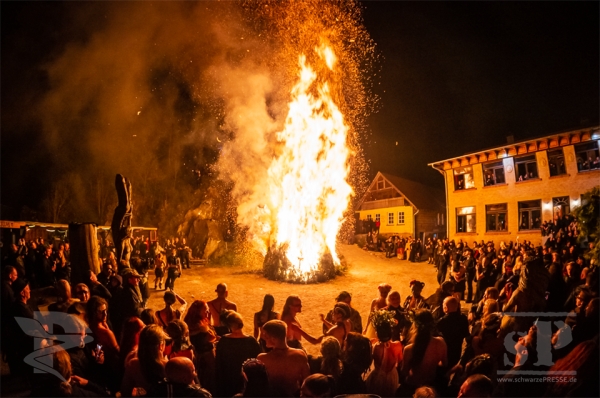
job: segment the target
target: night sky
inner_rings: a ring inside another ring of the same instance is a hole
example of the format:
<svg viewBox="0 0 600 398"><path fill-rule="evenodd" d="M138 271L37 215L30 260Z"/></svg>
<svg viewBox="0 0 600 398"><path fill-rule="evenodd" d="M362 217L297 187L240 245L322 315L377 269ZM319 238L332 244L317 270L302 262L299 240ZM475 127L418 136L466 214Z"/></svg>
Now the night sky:
<svg viewBox="0 0 600 398"><path fill-rule="evenodd" d="M378 111L367 118L371 135L365 148L371 175L381 171L443 187L443 179L427 163L502 144L510 134L518 140L599 124L599 2L365 2L364 23L377 45L378 61L374 93L380 97ZM36 207L51 181L51 169L59 163L63 169L68 162L56 162L55 158L68 156L68 150L61 154L41 136L44 130L35 116L41 100L52 88L44 69L73 45L87 41L90 33L102 26L102 2L85 6L75 2L2 2L1 116L2 130L1 167L3 212L18 209L25 205Z"/></svg>

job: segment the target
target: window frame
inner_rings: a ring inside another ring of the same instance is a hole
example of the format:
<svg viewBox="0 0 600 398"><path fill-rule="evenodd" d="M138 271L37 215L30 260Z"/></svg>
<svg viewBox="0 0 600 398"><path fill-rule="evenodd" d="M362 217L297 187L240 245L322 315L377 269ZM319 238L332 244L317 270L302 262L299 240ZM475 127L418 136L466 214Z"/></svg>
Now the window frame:
<svg viewBox="0 0 600 398"><path fill-rule="evenodd" d="M557 207L561 207L560 210L562 213L562 217L566 217L564 216L571 214L571 201L570 196L563 196L561 197L553 197L552 200L552 213L553 219L555 218L557 211Z"/></svg>
<svg viewBox="0 0 600 398"><path fill-rule="evenodd" d="M514 158L515 172L515 177L517 182L520 182L539 178L539 169L537 163L537 158L535 154L527 155ZM521 170L518 169L523 165L525 166L525 178L522 178ZM535 167L535 176L529 176L532 165Z"/></svg>
<svg viewBox="0 0 600 398"><path fill-rule="evenodd" d="M482 164L483 174L483 186L491 186L503 184L506 184L506 179L504 167L504 164L502 160L498 161L488 162ZM493 176L493 181L490 185L486 183L486 179L489 170ZM501 169L501 177L502 181L498 183L498 178L497 171Z"/></svg>
<svg viewBox="0 0 600 398"><path fill-rule="evenodd" d="M377 221L381 222L381 215L379 214L375 214L375 220L373 221Z"/></svg>
<svg viewBox="0 0 600 398"><path fill-rule="evenodd" d="M459 191L469 189L475 189L475 182L473 176L473 166L463 166L465 167L457 168L453 169L454 190ZM459 181L463 181L463 186L461 189L459 186ZM466 176L470 176L470 179L465 178ZM469 186L466 185L469 184Z"/></svg>
<svg viewBox="0 0 600 398"><path fill-rule="evenodd" d="M456 233L477 233L476 214L476 206L466 206L460 207L455 208L456 216ZM471 213L458 214L461 209L472 209ZM473 226L472 230L469 230L469 226L471 225L470 221L472 218L472 226ZM464 231L459 229L462 224L464 224ZM464 217L464 222L460 222L460 218Z"/></svg>
<svg viewBox="0 0 600 398"><path fill-rule="evenodd" d="M548 165L549 173L550 177L554 177L563 175L567 175L566 166L564 152L563 148L554 148L556 149L547 150ZM555 174L552 173L553 169L551 168L551 164L555 164ZM562 159L562 169L559 163Z"/></svg>
<svg viewBox="0 0 600 398"><path fill-rule="evenodd" d="M592 140L592 141L576 144L574 146L577 165L578 173L591 171L600 169L600 164L593 165L595 161L600 155L600 146L596 140ZM591 152L596 156L592 158L592 163L586 166L587 160ZM580 163L580 155L585 152L586 156L586 159L583 159ZM590 147L594 145L595 143L595 148L591 149L582 149L580 148Z"/></svg>
<svg viewBox="0 0 600 398"><path fill-rule="evenodd" d="M398 225L404 225L405 223L405 212L403 211L399 211L398 214Z"/></svg>
<svg viewBox="0 0 600 398"><path fill-rule="evenodd" d="M540 198L539 200L519 201L518 204L518 214L519 218L518 231L530 231L539 230L541 226L542 210L542 202ZM526 228L522 227L523 216L525 213L527 214L528 224ZM534 212L539 212L538 223L540 224L536 227L535 225ZM538 202L537 206L530 206L523 208L523 205L528 204L534 204L534 202Z"/></svg>
<svg viewBox="0 0 600 398"><path fill-rule="evenodd" d="M394 225L394 217L395 219L394 214L396 213L392 212L388 212L388 221L387 225ZM391 216L391 220L390 222L390 218Z"/></svg>
<svg viewBox="0 0 600 398"><path fill-rule="evenodd" d="M497 204L492 204L486 205L486 232L504 232L508 231L508 203L499 203ZM489 229L489 216L494 216L495 229ZM498 227L501 223L500 222L500 216L504 215L504 229L498 229ZM492 206L504 206L504 209L493 209Z"/></svg>

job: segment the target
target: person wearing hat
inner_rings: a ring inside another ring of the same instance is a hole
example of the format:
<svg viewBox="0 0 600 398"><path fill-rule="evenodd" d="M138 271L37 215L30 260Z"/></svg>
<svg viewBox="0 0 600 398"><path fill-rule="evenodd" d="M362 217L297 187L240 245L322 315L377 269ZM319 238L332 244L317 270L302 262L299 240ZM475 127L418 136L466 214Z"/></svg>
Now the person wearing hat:
<svg viewBox="0 0 600 398"><path fill-rule="evenodd" d="M32 367L24 362L24 358L34 350L34 342L33 337L25 333L16 321L18 317L23 318L34 319L34 312L28 304L31 293L28 281L26 279L18 278L11 285L15 297L15 301L11 307L10 325L8 325L9 334L6 341L11 343L7 345L7 359L10 369L10 373L14 375L28 375L32 373Z"/></svg>
<svg viewBox="0 0 600 398"><path fill-rule="evenodd" d="M123 285L123 289L120 302L122 320L126 319L129 317L139 317L144 307L141 293L138 286L142 276L134 268L127 268L122 271Z"/></svg>
<svg viewBox="0 0 600 398"><path fill-rule="evenodd" d="M350 316L351 331L353 332L362 333L362 319L360 313L356 309L352 308L351 303L352 298L350 293L346 291L342 291L336 298L336 303L343 302L347 304L350 308L351 313ZM323 323L323 333L326 333L330 328L333 323L333 316L334 308L327 313L327 314Z"/></svg>

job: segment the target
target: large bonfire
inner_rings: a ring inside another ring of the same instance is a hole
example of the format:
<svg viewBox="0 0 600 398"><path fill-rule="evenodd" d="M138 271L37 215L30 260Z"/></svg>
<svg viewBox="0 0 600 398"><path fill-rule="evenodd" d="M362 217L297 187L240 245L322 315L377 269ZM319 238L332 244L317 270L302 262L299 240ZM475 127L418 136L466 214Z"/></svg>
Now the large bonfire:
<svg viewBox="0 0 600 398"><path fill-rule="evenodd" d="M340 110L332 98L327 78L317 79L316 71L307 64L305 55L299 55L299 79L291 92L292 99L283 131L276 135L282 146L281 154L271 162L268 172L268 183L270 194L270 222L265 228L270 234L272 240L265 261L265 271L270 278L305 281L331 277L340 263L336 250L336 239L353 191L348 182L350 149L347 144L348 127ZM326 67L327 73L335 73L337 58L329 46L323 44L314 50Z"/></svg>
<svg viewBox="0 0 600 398"><path fill-rule="evenodd" d="M260 60L273 72L274 80L281 88L288 87L287 92L277 92L277 100L286 104L285 111L278 110L282 123L268 134L266 124L261 136L254 140L246 140L243 148L250 149L268 147L271 151L253 157L239 151L240 146L227 145L222 156L228 159L245 158L268 160L249 171L230 166L227 171L235 182L236 188L238 222L247 227L249 240L264 257L263 270L268 278L296 282L322 281L334 277L341 264L336 248L337 239L352 229L353 213L351 202L353 195L360 195L366 184L366 167L359 138L364 132L364 118L374 103L369 93L371 64L375 47L362 25L360 7L353 1L336 2L309 0L303 2L269 1L249 1L245 3L249 17L257 28L256 37L267 37L264 45L274 49L272 60ZM257 124L255 117L249 127Z"/></svg>

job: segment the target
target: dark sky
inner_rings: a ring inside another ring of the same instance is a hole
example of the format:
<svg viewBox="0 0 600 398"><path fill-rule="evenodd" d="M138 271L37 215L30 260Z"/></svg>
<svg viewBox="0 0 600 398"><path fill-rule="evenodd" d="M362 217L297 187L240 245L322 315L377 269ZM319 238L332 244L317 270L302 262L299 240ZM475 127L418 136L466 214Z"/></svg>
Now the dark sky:
<svg viewBox="0 0 600 398"><path fill-rule="evenodd" d="M427 167L427 163L502 144L510 134L519 140L599 123L599 2L365 2L364 23L378 47L380 75L374 92L380 96L379 111L368 118L371 136L365 151L371 162L371 174L382 171L440 186L444 183L439 174ZM53 154L43 143L40 126L28 116L29 107L50 89L43 66L49 64L71 44L88 41L86 34L104 23L101 17L102 2L94 3L82 26L80 12L77 25L72 23L80 5L76 2L2 2L1 62L2 164L2 204L19 209L22 205L37 206L41 190L32 187L47 187Z"/></svg>

